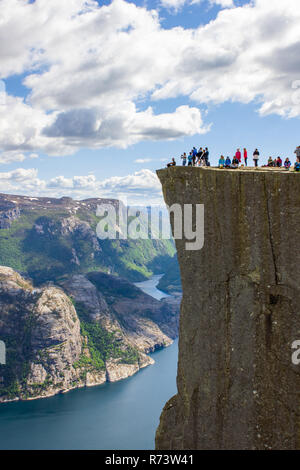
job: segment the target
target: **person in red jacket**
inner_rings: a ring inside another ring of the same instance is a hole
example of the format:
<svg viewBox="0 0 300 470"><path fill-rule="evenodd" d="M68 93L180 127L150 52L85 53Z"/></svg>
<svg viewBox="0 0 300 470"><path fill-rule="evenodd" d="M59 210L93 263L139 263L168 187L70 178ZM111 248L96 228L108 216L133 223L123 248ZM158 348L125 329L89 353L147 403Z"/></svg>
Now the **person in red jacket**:
<svg viewBox="0 0 300 470"><path fill-rule="evenodd" d="M241 154L240 149L237 149L236 155L235 155L237 160L238 160L240 164L241 162Z"/></svg>
<svg viewBox="0 0 300 470"><path fill-rule="evenodd" d="M246 167L247 167L248 155L247 150L248 149L244 148L244 162Z"/></svg>

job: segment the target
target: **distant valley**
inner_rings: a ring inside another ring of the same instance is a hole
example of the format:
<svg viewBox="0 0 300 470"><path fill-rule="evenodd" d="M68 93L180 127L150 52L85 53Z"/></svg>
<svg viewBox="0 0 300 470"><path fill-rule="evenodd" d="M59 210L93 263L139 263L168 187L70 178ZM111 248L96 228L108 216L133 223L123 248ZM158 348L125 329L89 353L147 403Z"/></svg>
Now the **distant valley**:
<svg viewBox="0 0 300 470"><path fill-rule="evenodd" d="M129 376L153 362L147 353L169 345L178 333L180 296L173 296L159 301L144 293L132 283L150 278L154 274L167 272L161 280L163 290L171 292L180 291L180 285L168 274L168 266L173 274L176 263L173 240L98 240L95 230L99 219L96 215L97 206L109 201L101 199L75 201L69 198L55 199L0 195L0 339L5 342L7 349L7 364L0 366L0 401L45 397L74 388L116 381ZM110 204L119 205L119 201L109 200Z"/></svg>

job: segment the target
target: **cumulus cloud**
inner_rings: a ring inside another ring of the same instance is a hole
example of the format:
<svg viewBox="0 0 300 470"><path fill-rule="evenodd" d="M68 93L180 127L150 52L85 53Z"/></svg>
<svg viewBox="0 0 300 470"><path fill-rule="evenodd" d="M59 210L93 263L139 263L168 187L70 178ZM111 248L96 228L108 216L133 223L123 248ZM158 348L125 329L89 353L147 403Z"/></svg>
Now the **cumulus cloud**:
<svg viewBox="0 0 300 470"><path fill-rule="evenodd" d="M152 161L152 159L150 158L144 158L140 159L137 159L133 162L140 164L148 163Z"/></svg>
<svg viewBox="0 0 300 470"><path fill-rule="evenodd" d="M143 140L170 140L199 133L200 134L207 132L209 127L203 124L201 113L198 108L186 106L180 106L172 113L167 113L155 115L151 107L148 107L146 111L141 112L137 112L134 103L128 103L120 109L116 109L106 110L102 108L74 110L59 114L51 126L47 127L43 130L43 136L60 139L62 147L70 146L74 147L79 144L97 148L107 146L113 146L125 147Z"/></svg>
<svg viewBox="0 0 300 470"><path fill-rule="evenodd" d="M34 159L38 158L39 155L35 153L29 153L25 155L24 153L16 151L5 151L0 154L0 163L3 164L9 164L15 162L21 162L25 160L27 158Z"/></svg>
<svg viewBox="0 0 300 470"><path fill-rule="evenodd" d="M146 140L169 140L207 132L211 126L204 122L199 106L234 101L244 103L256 102L262 115L274 113L287 117L300 116L300 104L291 85L300 78L299 42L300 3L296 0L254 0L240 8L228 0L212 0L222 7L216 19L195 29L178 27L166 29L162 26L158 12L121 0L114 0L107 6L92 0L50 0L0 0L1 11L0 46L1 73L0 78L4 79L14 74L25 74L24 84L30 90L27 99L6 96L5 105L0 105L0 139L1 161L20 161L24 156L41 151L51 155L71 154L81 147L98 148L112 146L124 147ZM154 112L150 102L186 96L188 104L161 114ZM184 0L170 0L176 7Z"/></svg>
<svg viewBox="0 0 300 470"><path fill-rule="evenodd" d="M46 183L38 178L38 173L36 169L26 169L20 168L10 172L0 172L0 192L11 193L31 194L32 192L41 193L46 189Z"/></svg>
<svg viewBox="0 0 300 470"><path fill-rule="evenodd" d="M172 9L177 12L178 11L185 5L188 4L195 4L202 3L206 0L161 0L161 5L169 9ZM207 0L211 6L216 5L217 5L223 8L229 8L234 6L234 1L232 0Z"/></svg>
<svg viewBox="0 0 300 470"><path fill-rule="evenodd" d="M39 178L37 169L26 169L20 168L13 171L0 173L0 192L37 196L59 197L66 196L72 197L76 199L95 198L115 198L125 200L130 204L137 204L146 205L150 203L155 204L162 203L161 185L155 173L147 169L143 169L133 174L120 177L114 177L108 178L102 181L97 179L94 175L73 176L71 179L61 175L53 178L47 181Z"/></svg>

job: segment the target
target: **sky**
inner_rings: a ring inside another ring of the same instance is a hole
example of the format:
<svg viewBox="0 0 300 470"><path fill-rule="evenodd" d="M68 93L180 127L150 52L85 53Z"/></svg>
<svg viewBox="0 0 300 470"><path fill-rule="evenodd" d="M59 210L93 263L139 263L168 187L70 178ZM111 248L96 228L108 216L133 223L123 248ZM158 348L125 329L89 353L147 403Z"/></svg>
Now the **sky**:
<svg viewBox="0 0 300 470"><path fill-rule="evenodd" d="M256 146L261 151L261 165L271 156L294 157L295 146L299 145L300 87L300 0L112 0L0 0L0 192L33 196L72 197L79 199L94 197L127 198L130 203L144 205L162 203L161 187L154 170L164 167L173 156L179 164L181 153L190 151L192 147L209 147L211 163L216 164L221 154L232 156L238 147L246 147L251 156Z"/></svg>

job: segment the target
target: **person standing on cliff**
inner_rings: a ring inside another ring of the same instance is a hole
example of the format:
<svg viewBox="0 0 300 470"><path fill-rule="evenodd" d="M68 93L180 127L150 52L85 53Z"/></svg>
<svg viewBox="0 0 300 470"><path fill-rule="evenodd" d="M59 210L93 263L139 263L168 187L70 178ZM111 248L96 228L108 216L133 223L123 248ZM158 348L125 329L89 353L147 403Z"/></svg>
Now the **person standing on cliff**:
<svg viewBox="0 0 300 470"><path fill-rule="evenodd" d="M253 154L253 158L255 166L256 167L258 167L258 162L260 153L259 152L257 148L256 148Z"/></svg>
<svg viewBox="0 0 300 470"><path fill-rule="evenodd" d="M300 161L300 146L298 146L294 152L296 155L297 159L299 159Z"/></svg>
<svg viewBox="0 0 300 470"><path fill-rule="evenodd" d="M247 149L245 147L244 150L244 162L246 167L247 167L248 157Z"/></svg>
<svg viewBox="0 0 300 470"><path fill-rule="evenodd" d="M207 147L206 147L204 152L203 157L205 161L205 165L208 166L209 158L209 151Z"/></svg>
<svg viewBox="0 0 300 470"><path fill-rule="evenodd" d="M203 153L204 152L202 147L200 147L197 153L198 163L199 163L201 159L202 159Z"/></svg>
<svg viewBox="0 0 300 470"><path fill-rule="evenodd" d="M185 152L181 157L183 166L186 166L187 162L187 156Z"/></svg>
<svg viewBox="0 0 300 470"><path fill-rule="evenodd" d="M198 153L196 148L194 147L193 146L192 152L193 162L193 166L196 166L196 162L197 154Z"/></svg>
<svg viewBox="0 0 300 470"><path fill-rule="evenodd" d="M235 156L236 158L239 162L240 164L241 162L241 153L240 149L237 149Z"/></svg>

